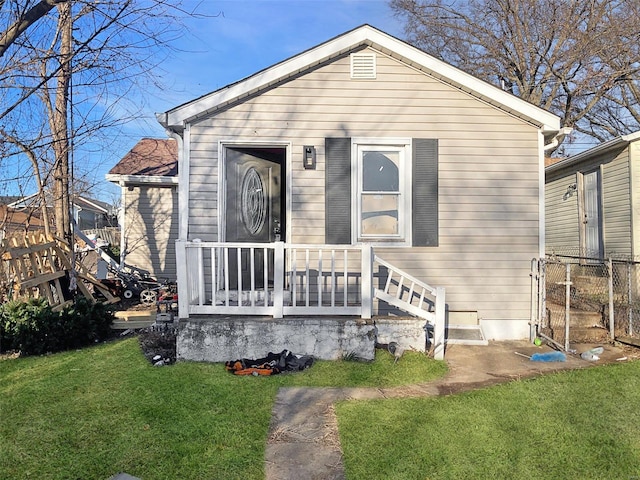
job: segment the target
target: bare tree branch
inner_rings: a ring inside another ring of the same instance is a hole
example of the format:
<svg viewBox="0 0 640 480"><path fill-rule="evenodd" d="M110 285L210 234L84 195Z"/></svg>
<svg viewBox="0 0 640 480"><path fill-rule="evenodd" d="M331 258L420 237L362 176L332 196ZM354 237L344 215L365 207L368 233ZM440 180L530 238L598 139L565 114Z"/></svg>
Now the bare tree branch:
<svg viewBox="0 0 640 480"><path fill-rule="evenodd" d="M640 24L637 20L640 9L638 0L597 0L579 1L529 0L391 0L390 4L396 15L405 21L405 33L409 41L430 54L504 89L561 117L563 126L573 127L577 131L597 138L621 133L621 124L605 118L606 105L612 105L613 99L624 100L634 99L632 103L616 104L617 112L637 106L640 98L633 96L633 87L640 79L640 47ZM627 111L625 129L639 129L638 116Z"/></svg>
<svg viewBox="0 0 640 480"><path fill-rule="evenodd" d="M4 55L8 48L30 27L40 19L46 15L58 4L67 2L70 0L42 0L19 17L9 28L0 34L0 57Z"/></svg>

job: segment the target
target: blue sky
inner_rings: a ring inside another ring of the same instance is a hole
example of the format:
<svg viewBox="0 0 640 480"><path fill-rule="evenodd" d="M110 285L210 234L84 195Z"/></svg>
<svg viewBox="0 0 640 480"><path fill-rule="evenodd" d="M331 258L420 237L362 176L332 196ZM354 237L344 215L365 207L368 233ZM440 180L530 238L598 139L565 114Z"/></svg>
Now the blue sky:
<svg viewBox="0 0 640 480"><path fill-rule="evenodd" d="M403 25L393 14L386 0L238 0L228 1L206 0L186 0L187 7L196 7L198 12L209 17L189 19L186 24L188 32L175 45L176 50L162 64L158 74L167 88L146 93L144 118L126 126L106 157L98 159L96 196L108 201L119 194L119 189L104 180L104 175L142 137L167 137L155 118L155 113L165 111L248 76L365 23L398 37L403 38ZM77 156L82 162L82 152Z"/></svg>

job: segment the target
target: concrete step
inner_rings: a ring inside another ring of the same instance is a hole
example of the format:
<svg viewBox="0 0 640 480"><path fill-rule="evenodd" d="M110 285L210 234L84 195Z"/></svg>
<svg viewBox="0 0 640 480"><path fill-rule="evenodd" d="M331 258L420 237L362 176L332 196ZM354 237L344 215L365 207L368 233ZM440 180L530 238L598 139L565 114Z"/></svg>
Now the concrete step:
<svg viewBox="0 0 640 480"><path fill-rule="evenodd" d="M570 328L587 328L600 325L602 324L602 317L601 313L597 312L593 312L579 311L572 310L570 313Z"/></svg>
<svg viewBox="0 0 640 480"><path fill-rule="evenodd" d="M594 327L590 328L586 327L580 327L576 328L570 327L569 338L571 343L606 343L609 339L609 332L607 329Z"/></svg>
<svg viewBox="0 0 640 480"><path fill-rule="evenodd" d="M602 326L602 313L595 311L580 310L573 308L570 311L570 327L585 327ZM557 327L560 324L564 325L564 321L566 313L564 305L547 302L547 309L550 324Z"/></svg>
<svg viewBox="0 0 640 480"><path fill-rule="evenodd" d="M115 319L112 324L111 328L115 330L121 330L145 328L149 327L155 323L157 315L156 310L145 310L143 311L121 311L115 312Z"/></svg>

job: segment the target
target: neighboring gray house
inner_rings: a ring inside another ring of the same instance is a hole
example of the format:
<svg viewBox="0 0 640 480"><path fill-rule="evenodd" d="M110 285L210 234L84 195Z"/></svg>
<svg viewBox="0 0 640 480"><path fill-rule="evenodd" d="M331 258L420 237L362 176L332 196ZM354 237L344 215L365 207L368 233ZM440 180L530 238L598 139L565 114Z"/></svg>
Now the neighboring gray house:
<svg viewBox="0 0 640 480"><path fill-rule="evenodd" d="M365 318L394 311L394 306L411 313L398 296L419 297L420 282L446 290L446 324L480 325L489 339L521 339L530 336L530 260L544 254L544 152L561 128L558 117L447 64L379 30L365 25L230 85L158 115L159 121L178 142L180 227L177 253L185 263L182 281L179 273L180 318L229 313L287 315L355 313ZM361 289L362 310L354 310L349 288L352 282ZM285 305L272 313L271 294ZM236 250L235 242L249 242L256 248ZM354 264L348 256L355 250L364 252ZM388 280L387 272L400 272L400 280ZM386 290L385 282L396 285L397 295ZM375 253L372 272L368 260L369 248ZM367 301L374 297L371 313Z"/></svg>
<svg viewBox="0 0 640 480"><path fill-rule="evenodd" d="M121 186L121 251L125 253L125 263L149 271L154 278L176 281L175 242L178 236L177 157L176 141L169 139L143 138L106 175L106 179Z"/></svg>
<svg viewBox="0 0 640 480"><path fill-rule="evenodd" d="M610 256L626 258L638 258L640 254L640 144L640 131L615 138L583 152L552 164L546 167L546 252L560 254L602 259Z"/></svg>
<svg viewBox="0 0 640 480"><path fill-rule="evenodd" d="M72 195L70 200L71 202L73 219L81 231L92 230L115 226L116 221L113 207L107 203L81 195ZM20 197L7 204L7 208L16 213L22 212L24 214L29 213L32 225L41 226L40 215L40 198L36 193L25 197ZM54 211L51 200L48 199L51 220L53 219Z"/></svg>

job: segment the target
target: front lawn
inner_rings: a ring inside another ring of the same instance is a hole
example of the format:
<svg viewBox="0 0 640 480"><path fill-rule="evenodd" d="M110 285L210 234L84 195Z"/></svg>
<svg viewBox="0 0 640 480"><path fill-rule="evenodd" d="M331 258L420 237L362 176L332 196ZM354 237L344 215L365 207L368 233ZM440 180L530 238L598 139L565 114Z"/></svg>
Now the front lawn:
<svg viewBox="0 0 640 480"><path fill-rule="evenodd" d="M396 365L388 352L378 351L375 363L317 362L309 371L271 377L233 377L219 364L185 362L166 367L153 367L144 357L135 338L86 349L47 356L0 360L0 479L106 479L122 470L145 480L184 479L264 479L264 452L273 402L278 388L285 386L390 386L424 382L445 374L445 365L409 351ZM448 397L341 402L337 408L347 479L461 479L633 478L640 475L640 361L555 374Z"/></svg>
<svg viewBox="0 0 640 480"><path fill-rule="evenodd" d="M341 441L348 480L401 479L629 479L640 478L640 361L630 363L613 365L560 373L448 397L382 400L340 403L337 408Z"/></svg>
<svg viewBox="0 0 640 480"><path fill-rule="evenodd" d="M0 360L0 479L106 479L121 471L147 480L182 479L264 479L264 452L273 402L280 386L392 386L427 381L445 374L446 365L408 351L400 362L394 365L392 356L384 351L377 352L375 362L317 362L306 372L268 377L236 377L226 372L223 365L185 362L166 367L154 367L145 360L136 339L128 339L81 350L46 356Z"/></svg>

